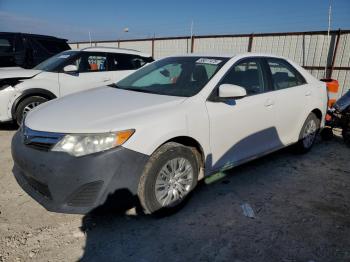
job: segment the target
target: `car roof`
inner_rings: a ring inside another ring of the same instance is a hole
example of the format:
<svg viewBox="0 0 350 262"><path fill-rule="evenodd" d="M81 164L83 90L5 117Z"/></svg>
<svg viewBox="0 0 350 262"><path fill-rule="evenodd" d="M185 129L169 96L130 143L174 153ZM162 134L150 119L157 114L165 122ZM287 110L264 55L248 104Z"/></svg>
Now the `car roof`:
<svg viewBox="0 0 350 262"><path fill-rule="evenodd" d="M238 57L242 58L257 57L265 57L278 58L287 60L287 58L271 54L263 53L245 52L246 53L229 54L225 54L205 53L195 53L185 54L170 56L171 57L207 57L226 58L233 58Z"/></svg>
<svg viewBox="0 0 350 262"><path fill-rule="evenodd" d="M90 53L91 51L100 52L116 53L129 54L136 55L144 57L151 57L151 55L146 53L143 53L139 51L131 49L120 48L108 47L86 47L88 48L76 49L77 50L85 52L89 51Z"/></svg>
<svg viewBox="0 0 350 262"><path fill-rule="evenodd" d="M35 37L46 38L54 40L58 40L62 41L63 40L67 42L68 40L63 38L59 38L54 36L45 35L35 34L26 33L16 32L0 32L0 35L5 35L3 34L10 35L20 35Z"/></svg>

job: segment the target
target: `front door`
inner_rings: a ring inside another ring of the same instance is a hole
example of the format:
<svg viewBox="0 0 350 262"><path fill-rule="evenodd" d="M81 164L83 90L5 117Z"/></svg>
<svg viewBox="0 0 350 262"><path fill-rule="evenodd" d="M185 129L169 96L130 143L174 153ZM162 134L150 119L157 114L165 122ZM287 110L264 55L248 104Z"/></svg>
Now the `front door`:
<svg viewBox="0 0 350 262"><path fill-rule="evenodd" d="M86 90L97 87L107 85L113 83L113 80L107 67L107 57L106 53L98 52L87 52L83 51L81 54L68 64L76 65L78 69L78 73L70 73L60 72L59 74L60 96L64 96L68 94Z"/></svg>
<svg viewBox="0 0 350 262"><path fill-rule="evenodd" d="M220 84L233 84L241 86L245 88L247 92L247 96L240 99L231 99L224 102L215 102L215 99L209 99L206 103L209 116L210 126L210 144L212 153L207 164L211 165L212 171L229 168L244 161L248 160L279 146L280 142L276 129L275 122L274 99L268 89L265 70L262 59L258 58L249 58L237 62L223 78Z"/></svg>

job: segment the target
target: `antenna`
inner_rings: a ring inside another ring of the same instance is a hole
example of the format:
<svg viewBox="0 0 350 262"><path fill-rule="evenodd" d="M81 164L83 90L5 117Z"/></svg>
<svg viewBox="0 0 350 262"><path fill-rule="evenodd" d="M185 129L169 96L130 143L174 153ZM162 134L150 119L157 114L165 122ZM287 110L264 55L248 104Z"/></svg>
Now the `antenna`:
<svg viewBox="0 0 350 262"><path fill-rule="evenodd" d="M328 47L328 51L330 48L330 38L331 22L332 8L332 4L333 0L330 0L329 2L328 19L328 30L327 35ZM325 70L324 74L324 78L327 78L327 59L326 61Z"/></svg>
<svg viewBox="0 0 350 262"><path fill-rule="evenodd" d="M89 35L90 47L92 47L92 45L91 34L89 30Z"/></svg>

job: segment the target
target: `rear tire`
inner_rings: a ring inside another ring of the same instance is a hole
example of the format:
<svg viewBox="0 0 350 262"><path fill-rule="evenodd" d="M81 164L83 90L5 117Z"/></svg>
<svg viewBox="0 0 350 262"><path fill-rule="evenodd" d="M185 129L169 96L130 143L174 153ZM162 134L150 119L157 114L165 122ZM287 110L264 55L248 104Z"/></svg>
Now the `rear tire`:
<svg viewBox="0 0 350 262"><path fill-rule="evenodd" d="M47 99L39 96L33 96L26 98L22 101L19 104L15 112L15 118L18 125L21 125L23 118L33 109L37 106L48 101Z"/></svg>
<svg viewBox="0 0 350 262"><path fill-rule="evenodd" d="M138 190L138 196L141 204L146 214L158 214L162 215L166 214L173 213L180 209L189 197L191 192L197 184L199 171L199 165L194 151L190 148L174 142L168 142L154 152L146 165L143 173L140 179Z"/></svg>
<svg viewBox="0 0 350 262"><path fill-rule="evenodd" d="M298 153L306 153L310 151L316 139L317 134L320 128L320 121L314 113L310 113L305 122L300 132L299 136L299 140L296 145L296 149Z"/></svg>

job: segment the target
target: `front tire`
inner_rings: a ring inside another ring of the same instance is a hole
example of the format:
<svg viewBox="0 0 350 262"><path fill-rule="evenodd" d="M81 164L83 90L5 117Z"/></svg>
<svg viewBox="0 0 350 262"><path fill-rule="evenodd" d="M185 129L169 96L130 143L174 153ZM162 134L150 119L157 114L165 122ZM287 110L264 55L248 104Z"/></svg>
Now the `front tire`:
<svg viewBox="0 0 350 262"><path fill-rule="evenodd" d="M19 104L15 112L15 118L18 125L20 125L24 117L33 109L37 106L48 101L47 99L39 96L33 96L26 98L22 101Z"/></svg>
<svg viewBox="0 0 350 262"><path fill-rule="evenodd" d="M314 144L318 132L320 128L320 121L314 113L310 113L305 122L300 132L299 136L299 140L296 145L297 152L300 153L305 153L309 152Z"/></svg>
<svg viewBox="0 0 350 262"><path fill-rule="evenodd" d="M138 190L138 196L145 213L148 214L153 214L159 211L173 212L178 210L183 204L197 184L199 171L199 165L194 151L190 148L174 142L170 142L165 144L155 151L148 162L140 179Z"/></svg>

